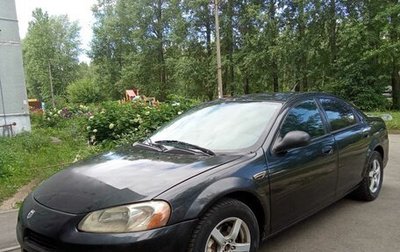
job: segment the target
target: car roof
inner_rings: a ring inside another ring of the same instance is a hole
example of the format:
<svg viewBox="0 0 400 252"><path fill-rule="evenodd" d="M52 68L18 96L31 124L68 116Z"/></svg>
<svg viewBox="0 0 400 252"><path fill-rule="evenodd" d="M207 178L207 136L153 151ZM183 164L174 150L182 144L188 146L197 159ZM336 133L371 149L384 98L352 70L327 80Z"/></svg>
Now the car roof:
<svg viewBox="0 0 400 252"><path fill-rule="evenodd" d="M270 102L287 103L293 100L317 97L320 96L325 96L336 97L332 95L327 93L309 92L283 92L281 93L264 93L252 94L235 97L228 97L221 99L217 100L223 102L230 102L228 101L236 102L234 101L241 102L259 102L261 101Z"/></svg>

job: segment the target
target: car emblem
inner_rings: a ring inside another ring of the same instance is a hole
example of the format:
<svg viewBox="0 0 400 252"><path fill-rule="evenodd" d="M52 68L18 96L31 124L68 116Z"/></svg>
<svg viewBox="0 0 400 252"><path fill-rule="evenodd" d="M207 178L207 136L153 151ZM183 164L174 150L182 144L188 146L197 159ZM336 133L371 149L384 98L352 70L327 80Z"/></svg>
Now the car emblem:
<svg viewBox="0 0 400 252"><path fill-rule="evenodd" d="M27 214L27 219L29 219L34 215L36 211L33 209Z"/></svg>

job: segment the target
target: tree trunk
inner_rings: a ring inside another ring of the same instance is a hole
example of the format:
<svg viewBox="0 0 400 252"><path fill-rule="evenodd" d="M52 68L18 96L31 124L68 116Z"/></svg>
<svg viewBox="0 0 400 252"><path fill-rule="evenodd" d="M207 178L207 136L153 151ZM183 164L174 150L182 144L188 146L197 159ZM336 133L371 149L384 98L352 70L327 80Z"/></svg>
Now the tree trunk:
<svg viewBox="0 0 400 252"><path fill-rule="evenodd" d="M242 43L243 44L239 45L239 50L243 49L246 50L246 48L250 46L251 43L250 43L248 39L246 39L249 34L250 34L252 25L250 20L248 19L250 18L243 18L242 24L238 27L242 37ZM243 80L243 90L244 94L249 94L250 92L250 76L248 67L244 67L246 68L242 69L243 75L241 79ZM242 2L240 8L245 11L250 1L246 0ZM239 18L244 14L241 14L243 13L239 14ZM244 59L238 60L240 61L244 60L246 56L242 58Z"/></svg>
<svg viewBox="0 0 400 252"><path fill-rule="evenodd" d="M212 13L213 10L209 9L210 8L208 3L207 3L203 6L206 11L205 25L206 31L206 37L207 61L207 65L209 69L214 69L214 66L213 61L211 61L212 56L213 52L211 41L212 33L213 32L212 21L213 16ZM203 89L206 90L206 94L209 100L212 100L214 96L214 90L212 89L210 90L207 86L207 81L203 81Z"/></svg>
<svg viewBox="0 0 400 252"><path fill-rule="evenodd" d="M248 94L250 93L250 89L249 80L247 76L244 80L244 94Z"/></svg>
<svg viewBox="0 0 400 252"><path fill-rule="evenodd" d="M397 59L395 58L394 57L392 64L392 73L391 77L392 91L393 105L393 109L400 110L400 68L397 63Z"/></svg>
<svg viewBox="0 0 400 252"><path fill-rule="evenodd" d="M212 15L210 14L208 2L204 7L207 13L206 16L205 24L206 28L206 40L207 46L206 44L207 49L207 53L208 57L211 57L212 55L211 38L212 32L211 21Z"/></svg>
<svg viewBox="0 0 400 252"><path fill-rule="evenodd" d="M303 91L308 91L308 87L307 66L307 53L305 37L305 31L306 27L305 20L304 14L305 16L305 11L304 0L301 0L299 6L299 42L301 45L300 54L300 64L299 68L301 76L301 83L300 90Z"/></svg>
<svg viewBox="0 0 400 252"><path fill-rule="evenodd" d="M270 0L269 11L269 18L271 30L272 40L271 46L274 47L276 46L276 41L278 34L278 28L275 16L276 14L276 0ZM273 55L271 58L271 67L273 82L273 91L275 92L279 92L279 85L278 66L276 57Z"/></svg>
<svg viewBox="0 0 400 252"><path fill-rule="evenodd" d="M393 105L393 109L400 110L400 66L398 60L398 55L394 53L393 52L392 59L392 70L391 77L392 93ZM399 34L397 30L400 25L400 18L397 14L392 14L391 17L391 22L390 37L392 44L397 43L400 38ZM397 0L392 0L393 5L397 5Z"/></svg>
<svg viewBox="0 0 400 252"><path fill-rule="evenodd" d="M335 63L337 55L337 47L336 43L337 39L337 33L336 28L337 26L336 21L337 23L336 16L336 0L331 0L330 3L329 13L330 19L329 33L330 33L329 37L330 49L330 54L331 52L330 58L330 62L331 64Z"/></svg>
<svg viewBox="0 0 400 252"><path fill-rule="evenodd" d="M225 68L225 70L223 88L227 92L229 91L231 95L234 89L233 87L234 79L234 67L233 63L234 43L233 18L233 9L234 1L230 0L232 1L226 1L226 14L227 18L226 29L226 35L224 39L224 46L225 50L224 50L226 54L228 59L228 63Z"/></svg>
<svg viewBox="0 0 400 252"><path fill-rule="evenodd" d="M275 59L271 59L273 60L271 67L272 67L273 86L273 91L275 92L279 92L279 82L278 71L277 62L276 64Z"/></svg>
<svg viewBox="0 0 400 252"><path fill-rule="evenodd" d="M230 20L229 24L230 34L229 33L230 37L229 58L229 63L230 61L229 69L230 75L229 82L231 94L233 96L235 92L235 85L234 87L235 78L234 67L233 56L235 48L234 30L233 32L234 27L233 20L234 16L233 9L234 5L233 1L229 1L229 16Z"/></svg>
<svg viewBox="0 0 400 252"><path fill-rule="evenodd" d="M219 0L214 0L214 6L215 26L215 35L216 51L217 67L217 71L218 91L218 96L219 98L223 98L225 87L223 86L222 71L221 47L220 36L220 32L219 11Z"/></svg>
<svg viewBox="0 0 400 252"><path fill-rule="evenodd" d="M162 101L166 99L166 69L165 65L164 46L163 28L162 13L162 8L163 0L158 0L157 5L157 32L159 43L159 55L160 75L160 97L159 97Z"/></svg>
<svg viewBox="0 0 400 252"><path fill-rule="evenodd" d="M303 74L302 87L301 91L306 92L308 91L308 77L306 71L304 71Z"/></svg>

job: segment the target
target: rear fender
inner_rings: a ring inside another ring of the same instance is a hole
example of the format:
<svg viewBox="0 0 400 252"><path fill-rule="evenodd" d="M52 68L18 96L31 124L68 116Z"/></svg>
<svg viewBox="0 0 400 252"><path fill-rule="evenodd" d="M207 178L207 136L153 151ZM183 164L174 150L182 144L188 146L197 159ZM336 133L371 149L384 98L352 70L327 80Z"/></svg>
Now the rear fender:
<svg viewBox="0 0 400 252"><path fill-rule="evenodd" d="M366 161L364 165L364 170L363 175L366 176L368 172L368 163L373 152L380 146L383 150L383 166L385 167L387 163L388 159L388 141L387 134L376 132L377 133L373 134L372 139L367 151L367 156Z"/></svg>

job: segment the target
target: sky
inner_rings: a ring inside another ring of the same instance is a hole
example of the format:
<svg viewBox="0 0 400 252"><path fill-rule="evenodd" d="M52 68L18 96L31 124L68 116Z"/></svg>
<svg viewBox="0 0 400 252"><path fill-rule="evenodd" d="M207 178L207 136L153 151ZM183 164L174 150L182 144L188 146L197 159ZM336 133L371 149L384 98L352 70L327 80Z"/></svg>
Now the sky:
<svg viewBox="0 0 400 252"><path fill-rule="evenodd" d="M91 27L94 22L94 18L91 11L91 7L96 3L96 0L16 0L17 17L19 22L19 31L22 40L24 38L27 32L29 23L32 19L32 11L36 8L41 8L49 13L49 15L68 15L70 21L78 21L81 28L80 34L82 45L82 49L89 50L89 46L92 36L92 31ZM79 59L84 62L90 62L90 60L84 52L83 52Z"/></svg>

